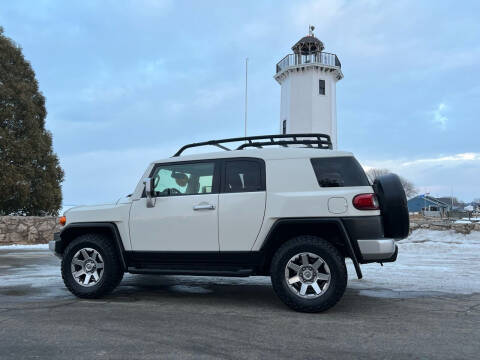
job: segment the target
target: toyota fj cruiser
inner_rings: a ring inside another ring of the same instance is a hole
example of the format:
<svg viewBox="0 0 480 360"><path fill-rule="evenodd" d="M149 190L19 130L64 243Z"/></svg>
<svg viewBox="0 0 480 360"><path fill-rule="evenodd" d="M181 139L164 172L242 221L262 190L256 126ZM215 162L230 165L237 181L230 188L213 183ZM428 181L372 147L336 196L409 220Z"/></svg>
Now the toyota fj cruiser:
<svg viewBox="0 0 480 360"><path fill-rule="evenodd" d="M80 298L98 298L112 291L120 282L124 273L235 276L270 275L274 291L285 304L298 311L317 312L331 308L342 297L347 285L346 257L352 259L358 279L362 277L360 264L372 262L389 262L397 260L397 249L394 240L407 237L409 225L405 194L398 177L392 174L384 176L370 184L362 168L351 153L333 150L329 136L321 134L289 134L227 139L185 145L173 157L151 163L132 194L111 205L81 206L67 210L61 220L65 226L49 245L51 250L62 259L61 270L66 287ZM185 149L211 144L228 151L180 156ZM224 144L236 142L241 144L232 151Z"/></svg>

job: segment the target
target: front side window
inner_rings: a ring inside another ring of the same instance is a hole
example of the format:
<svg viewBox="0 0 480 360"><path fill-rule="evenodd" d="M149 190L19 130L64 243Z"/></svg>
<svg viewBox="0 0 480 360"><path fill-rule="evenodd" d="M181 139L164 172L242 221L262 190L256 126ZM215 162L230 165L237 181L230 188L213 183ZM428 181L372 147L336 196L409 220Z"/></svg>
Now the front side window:
<svg viewBox="0 0 480 360"><path fill-rule="evenodd" d="M213 183L215 163L211 162L200 163L169 164L163 164L156 167L152 175L155 180L155 192L156 196L196 195L197 194L208 194L213 192Z"/></svg>
<svg viewBox="0 0 480 360"><path fill-rule="evenodd" d="M362 167L354 157L328 157L324 158L318 158L310 159L318 182L321 187L339 187L362 186L368 186L370 185L367 177Z"/></svg>
<svg viewBox="0 0 480 360"><path fill-rule="evenodd" d="M248 160L236 160L226 162L225 192L248 192L265 190L264 183L262 179L262 174L260 162Z"/></svg>

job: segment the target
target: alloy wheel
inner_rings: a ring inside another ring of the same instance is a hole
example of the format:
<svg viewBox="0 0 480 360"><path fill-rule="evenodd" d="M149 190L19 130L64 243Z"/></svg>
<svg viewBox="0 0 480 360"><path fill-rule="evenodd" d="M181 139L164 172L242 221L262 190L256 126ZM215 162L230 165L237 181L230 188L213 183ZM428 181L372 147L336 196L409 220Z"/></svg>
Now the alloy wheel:
<svg viewBox="0 0 480 360"><path fill-rule="evenodd" d="M73 277L78 284L85 287L95 286L102 278L104 271L104 262L102 257L98 251L92 248L83 248L76 252L71 261L71 270Z"/></svg>
<svg viewBox="0 0 480 360"><path fill-rule="evenodd" d="M285 280L288 287L294 294L303 298L318 298L326 292L330 284L331 278L330 269L324 260L318 255L308 252L302 252L292 257L287 263L285 270Z"/></svg>

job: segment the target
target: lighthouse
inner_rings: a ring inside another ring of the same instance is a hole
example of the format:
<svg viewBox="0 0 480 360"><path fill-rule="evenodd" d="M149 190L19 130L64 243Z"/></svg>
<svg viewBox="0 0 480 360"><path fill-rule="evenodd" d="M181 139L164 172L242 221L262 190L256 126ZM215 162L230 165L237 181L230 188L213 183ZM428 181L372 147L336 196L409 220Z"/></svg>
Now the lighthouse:
<svg viewBox="0 0 480 360"><path fill-rule="evenodd" d="M295 133L322 133L330 135L334 149L337 148L336 90L336 83L343 78L340 61L335 54L324 52L324 45L313 33L314 27L310 26L308 35L302 38L292 46L293 54L289 54L277 63L275 79L281 86L280 132L284 134Z"/></svg>

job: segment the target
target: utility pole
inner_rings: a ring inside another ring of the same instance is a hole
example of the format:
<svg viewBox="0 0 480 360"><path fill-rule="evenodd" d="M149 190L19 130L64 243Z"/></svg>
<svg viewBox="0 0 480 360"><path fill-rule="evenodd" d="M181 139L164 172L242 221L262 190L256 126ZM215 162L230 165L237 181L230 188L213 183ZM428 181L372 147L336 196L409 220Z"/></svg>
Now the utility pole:
<svg viewBox="0 0 480 360"><path fill-rule="evenodd" d="M424 196L424 218L426 215L426 211L427 211L426 207L427 195L431 195L430 194L426 188Z"/></svg>
<svg viewBox="0 0 480 360"><path fill-rule="evenodd" d="M424 200L424 209L423 214L425 218L426 215L426 196L427 192L425 189Z"/></svg>
<svg viewBox="0 0 480 360"><path fill-rule="evenodd" d="M245 96L244 123L244 128L245 126L244 132L244 136L247 137L247 130L248 110L248 56L245 60Z"/></svg>
<svg viewBox="0 0 480 360"><path fill-rule="evenodd" d="M451 210L453 210L453 204L454 206L453 199L453 186L451 186Z"/></svg>

